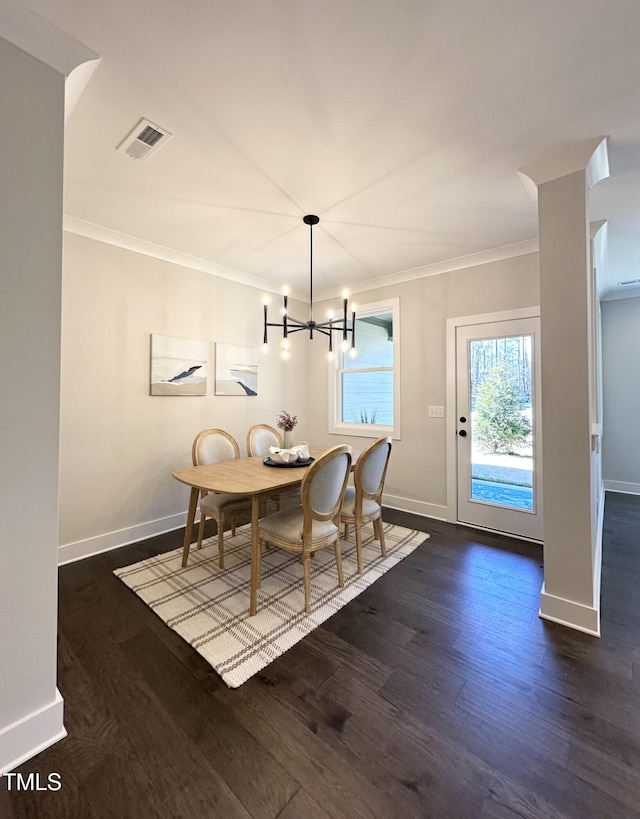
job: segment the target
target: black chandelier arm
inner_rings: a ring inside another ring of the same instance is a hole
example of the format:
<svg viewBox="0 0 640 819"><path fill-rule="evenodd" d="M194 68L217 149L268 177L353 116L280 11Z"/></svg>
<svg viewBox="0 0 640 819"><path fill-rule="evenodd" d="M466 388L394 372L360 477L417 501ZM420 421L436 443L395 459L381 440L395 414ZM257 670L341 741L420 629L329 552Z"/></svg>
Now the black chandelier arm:
<svg viewBox="0 0 640 819"><path fill-rule="evenodd" d="M324 324L312 325L308 323L295 323L289 322L287 325L287 336L303 330L308 330L311 332L316 332L316 331L328 336L331 331L325 328L329 325ZM268 322L265 327L276 327L284 330L284 323L276 323Z"/></svg>
<svg viewBox="0 0 640 819"><path fill-rule="evenodd" d="M331 333L328 331L324 329L319 325L316 325L313 329L314 332L318 332L326 336L331 337Z"/></svg>
<svg viewBox="0 0 640 819"><path fill-rule="evenodd" d="M355 332L354 327L349 326L335 320L330 320L323 322L316 322L302 321L289 316L286 322L272 322L266 321L264 326L269 327L277 327L284 328L286 325L289 329L294 326L302 328L328 328L335 331L351 333Z"/></svg>
<svg viewBox="0 0 640 819"><path fill-rule="evenodd" d="M267 322L266 327L276 327L285 330L286 328L286 333L283 333L283 336L301 329L309 329L309 325L308 322L302 322L291 318L286 322Z"/></svg>
<svg viewBox="0 0 640 819"><path fill-rule="evenodd" d="M289 333L297 332L303 330L308 330L310 334L310 338L312 338L314 333L318 332L328 336L329 332L321 327L320 325L313 325L307 324L296 328L296 330L290 330Z"/></svg>
<svg viewBox="0 0 640 819"><path fill-rule="evenodd" d="M334 320L330 320L325 322L319 322L315 325L317 329L318 328L328 328L334 331L352 333L354 332L352 328L347 325L346 327L341 323Z"/></svg>
<svg viewBox="0 0 640 819"><path fill-rule="evenodd" d="M301 320L287 314L286 318L288 325L295 325L304 327L308 326L309 322Z"/></svg>
<svg viewBox="0 0 640 819"><path fill-rule="evenodd" d="M288 334L301 330L305 330L321 331L327 334L332 331L342 332L351 335L355 335L355 329L349 326L345 327L340 323L333 321L322 322L316 323L304 322L289 318L287 323L281 322L266 322L264 327L274 327L282 329L286 327Z"/></svg>

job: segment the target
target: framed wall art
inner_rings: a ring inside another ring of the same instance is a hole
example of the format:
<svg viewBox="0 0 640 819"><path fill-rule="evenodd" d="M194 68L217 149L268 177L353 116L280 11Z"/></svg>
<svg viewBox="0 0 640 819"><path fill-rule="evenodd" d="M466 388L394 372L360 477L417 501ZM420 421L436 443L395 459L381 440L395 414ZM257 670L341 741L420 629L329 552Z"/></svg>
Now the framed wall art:
<svg viewBox="0 0 640 819"><path fill-rule="evenodd" d="M248 396L257 396L258 358L258 352L256 348L224 343L215 343L215 395Z"/></svg>
<svg viewBox="0 0 640 819"><path fill-rule="evenodd" d="M205 341L155 334L151 334L151 362L150 395L207 395L207 374L210 343Z"/></svg>

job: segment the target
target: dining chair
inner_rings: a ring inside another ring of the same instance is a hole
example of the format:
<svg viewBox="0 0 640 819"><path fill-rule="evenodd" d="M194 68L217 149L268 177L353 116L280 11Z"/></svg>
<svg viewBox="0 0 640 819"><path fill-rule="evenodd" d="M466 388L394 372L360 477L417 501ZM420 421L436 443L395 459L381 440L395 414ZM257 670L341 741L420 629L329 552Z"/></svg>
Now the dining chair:
<svg viewBox="0 0 640 819"><path fill-rule="evenodd" d="M283 439L279 432L273 427L266 424L257 424L250 427L247 434L246 443L247 457L264 456L269 456L271 446L283 448Z"/></svg>
<svg viewBox="0 0 640 819"><path fill-rule="evenodd" d="M339 527L340 511L351 467L351 448L343 444L333 448L317 459L307 470L301 484L301 504L295 507L278 511L259 521L259 543L301 554L304 580L304 611L309 613L311 592L310 577L311 554L325 547L334 545L339 587L344 585L339 537Z"/></svg>
<svg viewBox="0 0 640 819"><path fill-rule="evenodd" d="M363 569L362 546L362 527L372 521L375 538L380 544L382 556L386 558L386 552L381 514L382 494L392 443L391 437L382 437L370 444L360 455L355 464L353 487L347 487L340 515L340 522L344 524L344 538L348 539L350 524L354 523L356 539L357 571L362 574Z"/></svg>
<svg viewBox="0 0 640 819"><path fill-rule="evenodd" d="M283 448L283 439L280 433L273 427L266 424L255 424L248 431L246 441L247 457L264 457L269 456L271 446ZM299 487L294 488L281 491L269 496L266 502L272 501L275 506L276 510L280 510L281 500L294 498L299 502Z"/></svg>
<svg viewBox="0 0 640 819"><path fill-rule="evenodd" d="M235 515L241 512L251 512L251 499L246 496L240 496L228 493L212 493L202 490L200 500L201 515L198 533L197 548L201 550L205 524L205 519L209 517L216 520L218 536L219 567L224 569L224 528L225 518L231 517L231 533L235 536ZM239 447L234 437L222 429L212 428L201 431L194 440L192 448L193 466L209 464L238 459L240 455Z"/></svg>

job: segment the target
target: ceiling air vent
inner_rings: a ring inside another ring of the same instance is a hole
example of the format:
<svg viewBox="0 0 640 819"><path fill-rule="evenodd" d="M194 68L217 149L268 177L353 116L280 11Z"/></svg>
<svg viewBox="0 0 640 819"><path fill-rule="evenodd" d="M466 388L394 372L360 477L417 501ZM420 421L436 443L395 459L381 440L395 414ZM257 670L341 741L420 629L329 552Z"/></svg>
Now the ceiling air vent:
<svg viewBox="0 0 640 819"><path fill-rule="evenodd" d="M145 119L141 119L134 128L121 143L117 149L125 153L132 158L137 159L147 159L171 138L172 134L156 125Z"/></svg>

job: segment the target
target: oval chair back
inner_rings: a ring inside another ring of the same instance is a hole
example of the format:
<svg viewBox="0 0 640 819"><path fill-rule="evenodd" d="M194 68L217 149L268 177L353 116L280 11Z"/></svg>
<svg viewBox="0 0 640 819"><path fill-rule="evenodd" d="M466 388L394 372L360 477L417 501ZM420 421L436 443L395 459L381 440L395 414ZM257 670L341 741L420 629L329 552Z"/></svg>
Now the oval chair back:
<svg viewBox="0 0 640 819"><path fill-rule="evenodd" d="M375 538L379 541L382 555L386 557L386 551L381 517L383 488L392 446L392 437L382 437L373 442L359 456L354 469L354 487L349 487L346 491L340 519L345 524L344 537L348 538L349 524L353 523L356 534L356 550L358 573L363 572L362 545L362 528L366 523L373 522Z"/></svg>
<svg viewBox="0 0 640 819"><path fill-rule="evenodd" d="M224 430L216 428L202 430L194 440L192 448L192 457L194 466L217 463L228 460L238 459L240 455L239 447L234 437Z"/></svg>
<svg viewBox="0 0 640 819"><path fill-rule="evenodd" d="M268 456L270 451L271 446L282 448L283 444L283 438L275 428L266 424L256 424L250 428L247 434L246 445L247 453L248 457L261 456Z"/></svg>
<svg viewBox="0 0 640 819"><path fill-rule="evenodd" d="M351 467L351 452L349 446L339 446L331 449L312 464L302 481L301 488L301 497L303 509L310 519L322 521L333 520L338 524L340 511Z"/></svg>
<svg viewBox="0 0 640 819"><path fill-rule="evenodd" d="M388 436L375 441L361 454L354 471L354 484L357 490L359 486L365 498L370 499L380 503L393 440Z"/></svg>

